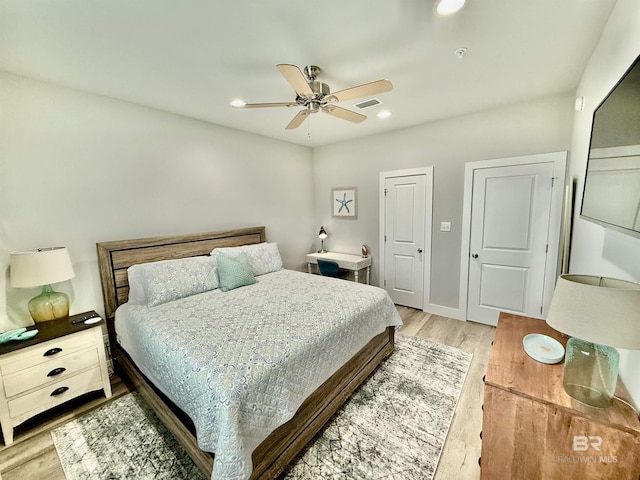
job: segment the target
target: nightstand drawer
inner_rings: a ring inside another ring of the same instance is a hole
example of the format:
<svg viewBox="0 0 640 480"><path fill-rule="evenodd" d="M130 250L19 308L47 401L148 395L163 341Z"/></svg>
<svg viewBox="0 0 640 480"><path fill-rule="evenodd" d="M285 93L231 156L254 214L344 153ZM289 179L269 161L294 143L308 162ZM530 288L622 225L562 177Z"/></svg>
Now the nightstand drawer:
<svg viewBox="0 0 640 480"><path fill-rule="evenodd" d="M100 366L73 376L69 377L28 394L22 396L13 400L8 401L9 414L12 419L28 413L27 418L85 393L103 388L102 377Z"/></svg>
<svg viewBox="0 0 640 480"><path fill-rule="evenodd" d="M38 344L32 347L3 355L0 359L0 372L3 376L11 374L42 363L48 362L52 360L96 345L95 337L91 329Z"/></svg>
<svg viewBox="0 0 640 480"><path fill-rule="evenodd" d="M56 355L51 359L39 364L5 376L3 380L6 397L9 398L37 387L62 379L93 366L99 366L99 360L98 351L95 347L60 357Z"/></svg>

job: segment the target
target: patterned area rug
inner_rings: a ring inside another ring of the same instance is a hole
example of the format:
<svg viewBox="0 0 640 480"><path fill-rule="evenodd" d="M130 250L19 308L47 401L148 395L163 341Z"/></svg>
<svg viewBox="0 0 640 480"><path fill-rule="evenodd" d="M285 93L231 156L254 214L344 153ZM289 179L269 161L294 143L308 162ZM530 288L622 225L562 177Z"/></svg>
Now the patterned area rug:
<svg viewBox="0 0 640 480"><path fill-rule="evenodd" d="M371 376L327 424L280 478L289 480L316 479L429 479L433 477L471 360L472 355L453 348L399 333L394 354ZM53 439L68 480L91 479L201 479L205 478L143 400L134 392L53 431Z"/></svg>
<svg viewBox="0 0 640 480"><path fill-rule="evenodd" d="M138 393L133 392L62 426L52 431L51 434L67 480L122 480L126 479L147 480L157 479L170 480L184 479L203 480L207 478L196 466L181 446Z"/></svg>

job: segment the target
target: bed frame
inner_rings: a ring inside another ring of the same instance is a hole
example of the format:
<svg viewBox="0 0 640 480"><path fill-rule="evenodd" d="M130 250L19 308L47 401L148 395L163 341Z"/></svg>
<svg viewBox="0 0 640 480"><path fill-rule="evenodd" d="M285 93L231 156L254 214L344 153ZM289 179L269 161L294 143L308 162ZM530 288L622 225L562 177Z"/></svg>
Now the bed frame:
<svg viewBox="0 0 640 480"><path fill-rule="evenodd" d="M128 300L128 288L127 268L133 264L203 255L208 255L214 248L254 244L266 241L265 226L206 233L105 242L97 244L98 259L112 359L119 372L129 378L140 394L149 404L202 471L211 476L215 455L200 450L195 437L193 425L189 418L164 395L140 372L127 354L116 341L114 325L115 309ZM308 397L291 420L277 429L254 450L252 479L272 479L277 477L349 397L394 350L394 330L391 326L383 333L375 337L359 352L313 393Z"/></svg>

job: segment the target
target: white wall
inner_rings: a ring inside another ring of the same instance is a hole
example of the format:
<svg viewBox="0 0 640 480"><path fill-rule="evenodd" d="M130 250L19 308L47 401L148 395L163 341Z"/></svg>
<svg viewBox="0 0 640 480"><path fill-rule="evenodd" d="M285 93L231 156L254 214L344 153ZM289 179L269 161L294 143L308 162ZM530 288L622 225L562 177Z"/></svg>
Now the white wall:
<svg viewBox="0 0 640 480"><path fill-rule="evenodd" d="M618 0L600 39L585 70L577 91L577 96L585 96L585 110L575 114L570 166L570 175L576 178L576 203L572 239L570 272L579 273L608 276L640 282L640 240L607 229L579 218L579 208L587 162L592 115L594 110L605 97L640 53L640 3L636 0ZM637 406L640 406L640 351L621 351L620 368L620 375L628 388Z"/></svg>
<svg viewBox="0 0 640 480"><path fill-rule="evenodd" d="M433 224L432 245L431 304L458 309L464 176L465 162L567 150L570 144L573 107L573 95L565 94L426 124L372 137L316 148L313 154L317 228L323 224L329 233L328 244L330 250L358 253L362 243L368 244L373 256L372 283L379 284L378 271L375 262L380 252L378 224L379 214L379 172L427 166L434 166ZM331 187L357 186L359 195L358 220L332 219L329 200ZM452 222L450 233L439 232L440 221ZM378 121L374 117L366 121Z"/></svg>
<svg viewBox="0 0 640 480"><path fill-rule="evenodd" d="M312 155L308 148L237 131L115 100L88 94L0 72L0 331L32 323L25 304L39 289L11 289L8 280L9 251L44 246L63 245L68 247L76 273L75 279L55 286L72 296L71 313L95 309L102 313L103 303L97 265L96 242L141 237L207 231L265 224L268 240L279 243L286 268L302 269L317 226L313 220Z"/></svg>

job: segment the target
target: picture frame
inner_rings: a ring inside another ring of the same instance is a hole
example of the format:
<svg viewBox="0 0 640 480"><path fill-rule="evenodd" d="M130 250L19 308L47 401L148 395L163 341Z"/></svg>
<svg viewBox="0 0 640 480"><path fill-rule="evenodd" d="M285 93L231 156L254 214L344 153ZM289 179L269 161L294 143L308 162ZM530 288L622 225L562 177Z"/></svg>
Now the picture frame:
<svg viewBox="0 0 640 480"><path fill-rule="evenodd" d="M331 205L332 217L337 218L357 219L357 187L337 187L331 189Z"/></svg>

